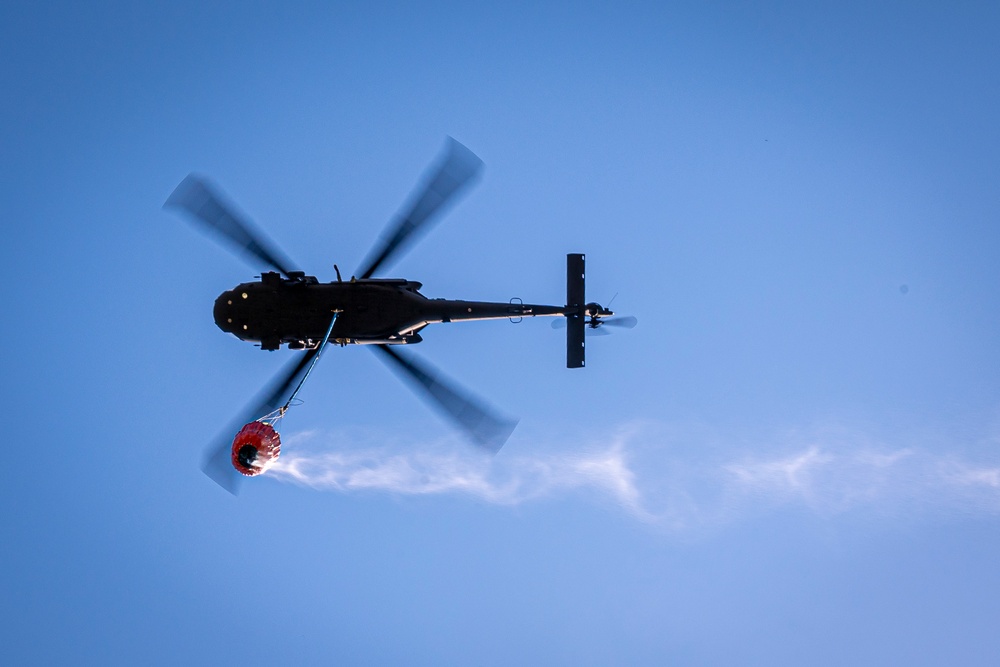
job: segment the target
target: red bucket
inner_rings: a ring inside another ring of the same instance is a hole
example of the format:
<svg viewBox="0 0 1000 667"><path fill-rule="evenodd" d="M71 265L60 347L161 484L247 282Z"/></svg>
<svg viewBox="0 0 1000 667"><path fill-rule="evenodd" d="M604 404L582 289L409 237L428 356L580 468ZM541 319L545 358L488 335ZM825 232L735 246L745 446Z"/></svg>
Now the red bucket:
<svg viewBox="0 0 1000 667"><path fill-rule="evenodd" d="M233 442L231 453L231 460L234 467L242 474L248 476L254 476L262 473L278 458L280 451L280 436L271 425L258 421L254 421L247 424L239 431Z"/></svg>

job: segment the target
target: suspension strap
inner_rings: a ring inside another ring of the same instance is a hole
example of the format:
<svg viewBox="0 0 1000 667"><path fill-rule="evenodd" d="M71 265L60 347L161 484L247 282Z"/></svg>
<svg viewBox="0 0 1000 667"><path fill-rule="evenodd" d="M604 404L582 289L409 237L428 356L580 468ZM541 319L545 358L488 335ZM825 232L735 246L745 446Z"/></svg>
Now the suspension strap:
<svg viewBox="0 0 1000 667"><path fill-rule="evenodd" d="M316 354L305 373L285 404L278 411L283 415L303 385L318 361L328 341L340 311L335 310L329 326L324 336L318 345L318 349Z"/></svg>

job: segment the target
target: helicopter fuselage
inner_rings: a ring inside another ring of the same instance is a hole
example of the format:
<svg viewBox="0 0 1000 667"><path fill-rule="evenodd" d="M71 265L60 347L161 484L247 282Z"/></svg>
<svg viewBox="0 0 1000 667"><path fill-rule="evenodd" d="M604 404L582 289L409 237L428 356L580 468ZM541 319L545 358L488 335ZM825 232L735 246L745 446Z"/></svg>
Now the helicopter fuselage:
<svg viewBox="0 0 1000 667"><path fill-rule="evenodd" d="M321 342L335 311L338 315L328 341L337 344L413 344L422 340L418 332L429 324L462 321L512 319L541 316L554 317L566 316L579 311L578 307L525 304L518 301L500 302L430 299L420 293L421 283L402 279L368 279L321 283L309 275L287 280L275 272L263 273L260 281L245 283L221 294L215 302L214 317L219 328L245 341L259 343L262 349L275 350L285 343L292 349L312 348Z"/></svg>

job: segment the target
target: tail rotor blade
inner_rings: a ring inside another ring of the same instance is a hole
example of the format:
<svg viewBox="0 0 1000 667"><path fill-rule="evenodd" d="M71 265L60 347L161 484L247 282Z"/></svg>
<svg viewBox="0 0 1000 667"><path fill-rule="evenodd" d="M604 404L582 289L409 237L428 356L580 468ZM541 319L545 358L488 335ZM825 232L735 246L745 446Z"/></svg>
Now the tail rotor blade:
<svg viewBox="0 0 1000 667"><path fill-rule="evenodd" d="M600 327L596 328L588 325L584 329L585 336L604 336L611 334L607 331ZM567 323L566 318L561 317L553 320L551 325L553 329L561 330L567 328Z"/></svg>
<svg viewBox="0 0 1000 667"><path fill-rule="evenodd" d="M381 243L374 247L369 256L356 273L362 279L369 278L385 263L407 244L431 227L436 220L436 214L449 203L455 200L456 195L479 174L483 163L476 155L456 140L449 138L442 162L430 175L426 182L416 193L410 206L388 227Z"/></svg>
<svg viewBox="0 0 1000 667"><path fill-rule="evenodd" d="M494 454L500 450L512 433L518 422L501 417L488 406L428 366L406 358L387 345L376 345L375 349L381 354L383 360L416 389L419 395L435 407L460 428L478 445Z"/></svg>
<svg viewBox="0 0 1000 667"><path fill-rule="evenodd" d="M269 386L234 419L230 426L209 443L204 450L201 469L210 478L232 494L237 495L244 477L233 466L231 460L231 448L234 437L243 425L260 418L276 410L284 404L293 387L306 371L312 360L322 347L318 346L301 355L301 359L291 362L274 377Z"/></svg>
<svg viewBox="0 0 1000 667"><path fill-rule="evenodd" d="M607 326L620 328L633 329L637 324L637 319L633 316L621 316L602 319L597 327L587 326L585 331L587 335L610 335L611 332L607 331L602 327ZM564 329L567 325L565 318L558 318L553 320L551 325L553 329Z"/></svg>
<svg viewBox="0 0 1000 667"><path fill-rule="evenodd" d="M637 325L637 318L633 316L622 316L620 317L614 317L606 319L602 321L602 326L605 325L622 328L631 329Z"/></svg>
<svg viewBox="0 0 1000 667"><path fill-rule="evenodd" d="M291 262L270 242L259 231L255 230L251 222L237 213L234 207L230 204L203 179L192 174L187 176L177 187L164 203L164 208L175 208L183 211L209 231L219 236L238 252L249 258L258 260L268 267L275 269L288 277L292 266Z"/></svg>

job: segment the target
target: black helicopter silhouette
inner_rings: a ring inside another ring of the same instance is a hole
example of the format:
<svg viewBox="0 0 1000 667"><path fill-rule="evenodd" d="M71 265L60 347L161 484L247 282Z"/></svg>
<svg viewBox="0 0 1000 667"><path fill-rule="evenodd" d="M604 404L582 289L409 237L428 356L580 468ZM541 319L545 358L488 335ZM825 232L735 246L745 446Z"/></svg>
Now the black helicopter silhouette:
<svg viewBox="0 0 1000 667"><path fill-rule="evenodd" d="M420 331L430 324L463 321L555 317L567 328L567 368L577 368L585 365L585 331L597 332L604 325L632 328L637 323L634 317L611 318L613 311L585 300L585 255L567 255L567 301L563 306L526 304L514 299L505 303L427 298L420 293L421 283L409 280L371 277L433 225L441 211L479 175L483 162L466 147L449 137L443 157L399 217L394 221L350 280L343 280L336 265L337 281L323 283L295 268L285 255L203 179L192 174L182 180L163 206L179 209L252 262L274 270L262 273L256 282L243 283L217 297L213 313L218 328L270 351L282 346L305 351L300 359L288 364L241 414L234 424L257 421L272 413L281 417L321 354L323 343L369 345L425 398L480 446L495 454L502 447L518 422L506 418L428 366L398 353L394 347L421 342ZM244 446L245 459L230 442L234 430L227 430L207 447L202 468L208 476L235 494L242 476L237 472L240 462L251 466L258 450Z"/></svg>

